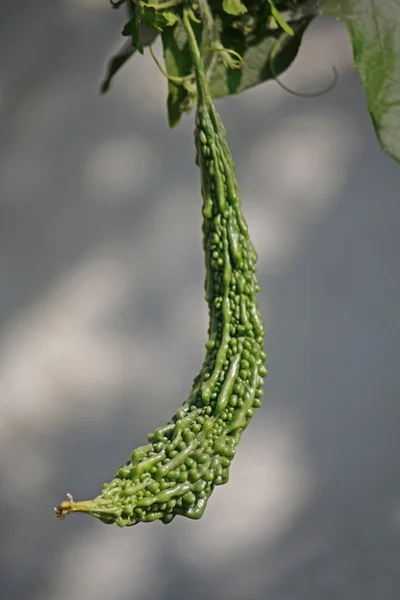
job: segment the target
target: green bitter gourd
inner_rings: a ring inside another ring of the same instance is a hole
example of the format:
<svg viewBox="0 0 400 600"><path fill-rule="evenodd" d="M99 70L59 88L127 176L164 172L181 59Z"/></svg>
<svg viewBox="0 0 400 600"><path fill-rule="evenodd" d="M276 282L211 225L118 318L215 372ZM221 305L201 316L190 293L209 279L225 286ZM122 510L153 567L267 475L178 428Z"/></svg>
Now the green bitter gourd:
<svg viewBox="0 0 400 600"><path fill-rule="evenodd" d="M206 298L209 308L209 338L206 344L206 357L200 373L194 380L190 395L168 424L148 435L149 443L134 450L130 461L120 468L111 482L104 485L101 494L91 501L74 502L71 496L54 510L60 519L72 512L88 513L106 523L115 523L121 527L158 520L168 524L177 514L196 519L201 518L214 487L228 482L231 462L235 454L235 449L256 408L261 406L266 357L263 351L264 331L256 297L259 288L255 273L256 253L249 237L248 228L242 213L234 163L228 146L224 127L213 104L196 39L190 21L190 13L184 11L183 18L196 75L197 95L197 109L195 121L196 164L200 167L203 204L203 239L206 267Z"/></svg>

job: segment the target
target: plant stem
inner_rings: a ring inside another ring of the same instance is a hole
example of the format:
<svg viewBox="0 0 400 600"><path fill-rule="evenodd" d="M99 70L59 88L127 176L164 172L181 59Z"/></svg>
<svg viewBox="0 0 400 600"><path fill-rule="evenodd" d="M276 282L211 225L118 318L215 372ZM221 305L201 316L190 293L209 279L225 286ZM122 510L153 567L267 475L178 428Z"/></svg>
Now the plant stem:
<svg viewBox="0 0 400 600"><path fill-rule="evenodd" d="M178 84L182 84L186 81L189 81L193 79L193 75L183 76L182 77L174 76L169 75L162 67L155 55L152 48L152 44L149 44L149 51L159 70L166 79L173 82Z"/></svg>
<svg viewBox="0 0 400 600"><path fill-rule="evenodd" d="M188 39L188 42L194 65L194 69L196 77L198 98L198 102L212 106L212 101L207 79L198 44L190 21L190 10L184 8L183 13L183 22Z"/></svg>

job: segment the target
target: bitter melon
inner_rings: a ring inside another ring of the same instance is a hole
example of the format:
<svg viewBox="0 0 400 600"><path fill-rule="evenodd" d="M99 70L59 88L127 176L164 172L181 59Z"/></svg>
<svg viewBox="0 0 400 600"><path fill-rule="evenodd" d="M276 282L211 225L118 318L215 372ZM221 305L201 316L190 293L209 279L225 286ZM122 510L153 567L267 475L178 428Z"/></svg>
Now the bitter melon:
<svg viewBox="0 0 400 600"><path fill-rule="evenodd" d="M106 523L115 523L121 527L158 520L168 524L177 514L196 519L201 518L214 487L228 482L231 462L235 454L235 449L256 408L261 406L266 357L263 351L264 329L256 298L259 287L255 272L256 255L242 211L235 167L227 142L225 130L212 102L200 53L190 21L190 13L184 11L183 19L193 60L197 89L197 108L195 122L196 163L200 168L203 203L203 240L206 268L205 296L209 307L209 338L206 344L206 356L200 373L194 380L190 395L168 424L148 435L149 443L134 450L129 461L119 469L111 482L105 484L99 496L91 501L74 502L71 496L55 509L60 519L71 512L88 513Z"/></svg>

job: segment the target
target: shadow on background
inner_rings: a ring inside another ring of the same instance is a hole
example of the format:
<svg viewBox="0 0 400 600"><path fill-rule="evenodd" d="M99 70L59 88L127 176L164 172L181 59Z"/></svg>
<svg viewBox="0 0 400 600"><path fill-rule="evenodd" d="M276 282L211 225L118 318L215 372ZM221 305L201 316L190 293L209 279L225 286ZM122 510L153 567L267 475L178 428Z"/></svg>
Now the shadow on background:
<svg viewBox="0 0 400 600"><path fill-rule="evenodd" d="M199 180L192 145L192 118L186 118L176 130L168 131L165 111L166 84L149 57L135 59L118 78L106 98L97 96L103 63L117 45L123 17L99 0L47 1L4 9L1 29L0 118L0 322L0 418L1 505L0 587L2 599L40 600L99 599L172 600L210 598L237 600L393 600L400 597L400 483L398 475L400 374L397 363L399 333L399 171L395 163L381 153L370 123L343 27L323 18L306 36L303 52L285 81L297 90L323 88L332 63L342 73L337 88L323 99L303 100L289 96L272 83L218 103L228 132L243 193L244 210L259 255L260 305L265 315L270 373L266 385L265 406L257 415L239 447L228 485L216 491L200 523L176 519L168 528L159 523L120 531L79 515L57 523L51 508L70 492L78 498L93 497L150 431L167 421L186 396L203 357L208 320L204 298Z"/></svg>

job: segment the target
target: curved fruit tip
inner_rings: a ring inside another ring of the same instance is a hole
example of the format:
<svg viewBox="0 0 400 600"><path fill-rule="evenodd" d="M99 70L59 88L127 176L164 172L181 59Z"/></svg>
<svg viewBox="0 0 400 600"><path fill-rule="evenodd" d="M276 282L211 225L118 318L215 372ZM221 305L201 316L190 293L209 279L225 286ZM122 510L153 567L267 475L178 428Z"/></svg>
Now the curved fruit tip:
<svg viewBox="0 0 400 600"><path fill-rule="evenodd" d="M61 520L65 519L66 516L70 513L72 508L73 498L71 494L67 492L67 496L68 500L66 501L61 502L57 507L53 507L57 518Z"/></svg>

